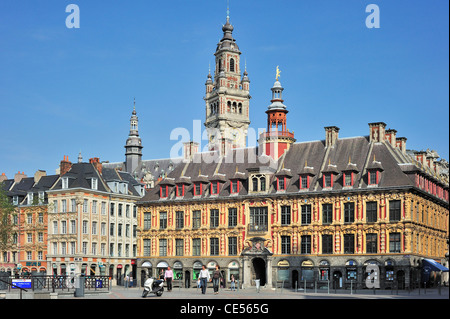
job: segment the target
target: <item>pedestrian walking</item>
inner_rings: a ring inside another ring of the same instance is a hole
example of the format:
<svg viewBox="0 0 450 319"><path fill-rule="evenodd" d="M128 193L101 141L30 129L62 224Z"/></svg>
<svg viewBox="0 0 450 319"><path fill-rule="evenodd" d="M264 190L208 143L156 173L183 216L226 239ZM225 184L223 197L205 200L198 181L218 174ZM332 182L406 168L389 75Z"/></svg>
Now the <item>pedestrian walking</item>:
<svg viewBox="0 0 450 319"><path fill-rule="evenodd" d="M231 291L235 291L235 287L236 281L234 276L232 273L230 280L230 289Z"/></svg>
<svg viewBox="0 0 450 319"><path fill-rule="evenodd" d="M164 274L164 279L167 283L167 287L169 293L172 289L173 271L172 271L170 266L168 266L168 267Z"/></svg>
<svg viewBox="0 0 450 319"><path fill-rule="evenodd" d="M220 272L220 268L217 264L214 270L212 280L213 284L214 294L218 294L219 288L220 283L222 278L222 273Z"/></svg>
<svg viewBox="0 0 450 319"><path fill-rule="evenodd" d="M202 268L199 275L201 283L201 286L202 294L205 294L206 292L207 282L210 281L210 275L208 270L207 270L205 265L202 265Z"/></svg>

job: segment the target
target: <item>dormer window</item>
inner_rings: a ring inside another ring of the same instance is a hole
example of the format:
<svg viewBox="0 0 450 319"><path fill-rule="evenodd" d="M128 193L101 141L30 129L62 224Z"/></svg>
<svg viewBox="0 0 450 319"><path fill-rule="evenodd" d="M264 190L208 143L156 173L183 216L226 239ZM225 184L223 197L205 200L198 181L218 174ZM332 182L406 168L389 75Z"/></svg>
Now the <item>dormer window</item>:
<svg viewBox="0 0 450 319"><path fill-rule="evenodd" d="M168 196L168 185L164 185L160 186L160 198L167 198Z"/></svg>
<svg viewBox="0 0 450 319"><path fill-rule="evenodd" d="M307 165L307 161L305 161L305 166L302 168L300 170L298 174L300 175L299 178L299 185L300 191L304 190L308 190L310 187L311 179L314 175L315 177L314 168Z"/></svg>
<svg viewBox="0 0 450 319"><path fill-rule="evenodd" d="M379 175L379 171L373 170L372 170L368 172L368 185L378 185Z"/></svg>
<svg viewBox="0 0 450 319"><path fill-rule="evenodd" d="M19 201L17 194L16 196L13 196L13 201L12 199L13 205L18 205Z"/></svg>
<svg viewBox="0 0 450 319"><path fill-rule="evenodd" d="M333 186L333 177L332 173L325 173L323 176L323 182L324 188L332 188Z"/></svg>
<svg viewBox="0 0 450 319"><path fill-rule="evenodd" d="M62 189L68 189L68 177L63 177L62 180Z"/></svg>
<svg viewBox="0 0 450 319"><path fill-rule="evenodd" d="M33 201L33 193L28 193L27 196L27 205L32 205Z"/></svg>
<svg viewBox="0 0 450 319"><path fill-rule="evenodd" d="M357 175L359 171L356 164L351 163L351 159L349 157L349 161L346 168L343 172L343 186L346 187L352 187L354 184L356 173Z"/></svg>
<svg viewBox="0 0 450 319"><path fill-rule="evenodd" d="M183 197L184 195L185 188L184 184L178 184L176 188L176 194L177 192L176 196L179 197Z"/></svg>
<svg viewBox="0 0 450 319"><path fill-rule="evenodd" d="M252 175L251 178L252 191L255 192L262 192L266 191L266 176L262 174L258 174L256 175Z"/></svg>
<svg viewBox="0 0 450 319"><path fill-rule="evenodd" d="M348 172L343 174L344 186L352 186L353 184L353 174L352 172Z"/></svg>
<svg viewBox="0 0 450 319"><path fill-rule="evenodd" d="M231 180L230 185L230 193L233 194L238 194L239 192L240 185L239 180L235 179L236 180Z"/></svg>
<svg viewBox="0 0 450 319"><path fill-rule="evenodd" d="M211 195L218 195L219 193L220 185L219 181L213 181L212 183L211 181L211 185L210 188L211 186L210 192L211 190Z"/></svg>
<svg viewBox="0 0 450 319"><path fill-rule="evenodd" d="M42 191L40 191L38 195L39 197L39 202L42 203L44 202L45 198L45 193Z"/></svg>
<svg viewBox="0 0 450 319"><path fill-rule="evenodd" d="M98 179L96 178L92 178L91 181L91 189L96 190L98 189Z"/></svg>
<svg viewBox="0 0 450 319"><path fill-rule="evenodd" d="M198 182L194 184L194 196L201 196L202 194L202 183Z"/></svg>
<svg viewBox="0 0 450 319"><path fill-rule="evenodd" d="M300 177L300 189L309 189L310 185L310 176L308 175L303 175L301 176Z"/></svg>
<svg viewBox="0 0 450 319"><path fill-rule="evenodd" d="M281 176L283 177L278 177L277 180L277 189L278 191L282 190L286 190L286 177Z"/></svg>

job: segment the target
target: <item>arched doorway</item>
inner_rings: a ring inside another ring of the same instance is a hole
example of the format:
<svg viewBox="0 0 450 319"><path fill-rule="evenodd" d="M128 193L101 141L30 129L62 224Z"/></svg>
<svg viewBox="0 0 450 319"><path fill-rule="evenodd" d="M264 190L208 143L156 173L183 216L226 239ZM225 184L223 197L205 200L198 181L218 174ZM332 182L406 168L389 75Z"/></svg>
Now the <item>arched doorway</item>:
<svg viewBox="0 0 450 319"><path fill-rule="evenodd" d="M254 278L260 280L260 285L263 286L266 284L266 262L261 258L254 258L252 262L253 266L253 270Z"/></svg>
<svg viewBox="0 0 450 319"><path fill-rule="evenodd" d="M333 289L338 289L342 288L342 272L340 271L334 271L333 274Z"/></svg>

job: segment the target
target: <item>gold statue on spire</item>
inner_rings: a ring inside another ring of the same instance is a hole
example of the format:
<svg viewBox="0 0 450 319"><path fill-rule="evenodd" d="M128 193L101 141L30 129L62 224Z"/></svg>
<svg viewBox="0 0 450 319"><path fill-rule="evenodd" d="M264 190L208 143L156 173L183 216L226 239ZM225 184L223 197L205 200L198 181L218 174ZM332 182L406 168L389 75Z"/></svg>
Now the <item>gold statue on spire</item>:
<svg viewBox="0 0 450 319"><path fill-rule="evenodd" d="M280 78L281 72L279 68L279 66L277 66L276 73L276 81L278 81L279 76Z"/></svg>

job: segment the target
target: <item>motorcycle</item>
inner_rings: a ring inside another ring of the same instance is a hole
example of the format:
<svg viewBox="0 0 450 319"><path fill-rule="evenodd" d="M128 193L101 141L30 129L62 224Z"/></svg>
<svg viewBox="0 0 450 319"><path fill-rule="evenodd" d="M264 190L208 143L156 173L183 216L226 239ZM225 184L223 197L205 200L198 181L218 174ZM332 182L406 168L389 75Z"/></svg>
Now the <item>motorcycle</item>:
<svg viewBox="0 0 450 319"><path fill-rule="evenodd" d="M164 286L164 280L158 280L154 277L150 277L145 281L144 286L144 290L142 294L142 298L144 298L150 293L154 293L158 297L162 296L164 289L163 284Z"/></svg>

